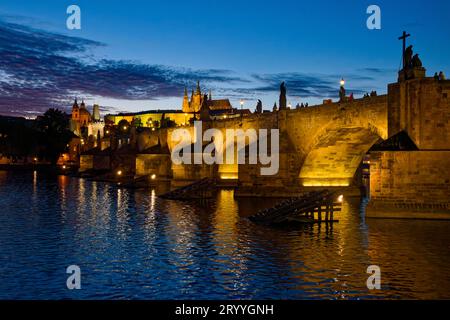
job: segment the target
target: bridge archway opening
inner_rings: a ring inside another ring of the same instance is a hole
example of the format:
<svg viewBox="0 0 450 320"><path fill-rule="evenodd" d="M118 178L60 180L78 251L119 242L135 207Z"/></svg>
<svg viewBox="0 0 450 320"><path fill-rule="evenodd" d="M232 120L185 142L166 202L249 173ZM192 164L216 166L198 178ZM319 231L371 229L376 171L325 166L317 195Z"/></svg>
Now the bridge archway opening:
<svg viewBox="0 0 450 320"><path fill-rule="evenodd" d="M373 131L366 128L355 127L349 128L339 128L326 130L319 138L306 157L300 171L299 177L301 185L308 187L343 187L352 185L354 177L365 155L373 145L382 141L381 137Z"/></svg>

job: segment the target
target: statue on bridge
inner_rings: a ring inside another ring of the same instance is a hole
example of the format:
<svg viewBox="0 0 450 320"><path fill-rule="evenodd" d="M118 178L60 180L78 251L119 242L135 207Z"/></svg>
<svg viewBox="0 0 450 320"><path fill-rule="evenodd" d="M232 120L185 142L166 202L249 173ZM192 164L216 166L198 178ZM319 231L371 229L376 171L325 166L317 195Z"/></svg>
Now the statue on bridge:
<svg viewBox="0 0 450 320"><path fill-rule="evenodd" d="M256 108L255 113L262 113L263 111L263 107L262 102L263 101L259 100L258 99Z"/></svg>
<svg viewBox="0 0 450 320"><path fill-rule="evenodd" d="M279 110L283 110L287 109L286 91L286 89L285 82L282 82L280 86L280 91L279 106Z"/></svg>
<svg viewBox="0 0 450 320"><path fill-rule="evenodd" d="M414 67L418 68L423 67L422 61L420 59L418 54L415 54L412 59L412 67Z"/></svg>
<svg viewBox="0 0 450 320"><path fill-rule="evenodd" d="M411 45L407 47L405 51L405 58L404 56L405 62L405 69L410 69L413 65L412 66L413 54L413 46Z"/></svg>
<svg viewBox="0 0 450 320"><path fill-rule="evenodd" d="M418 79L426 77L426 70L423 66L422 62L418 54L414 54L412 45L406 46L406 39L412 35L403 32L403 35L398 40L402 40L403 46L403 53L402 51L403 59L403 68L399 72L399 77L398 79L400 82L412 79Z"/></svg>
<svg viewBox="0 0 450 320"><path fill-rule="evenodd" d="M339 92L339 96L340 102L345 102L346 100L346 91L343 85L341 85L340 88Z"/></svg>

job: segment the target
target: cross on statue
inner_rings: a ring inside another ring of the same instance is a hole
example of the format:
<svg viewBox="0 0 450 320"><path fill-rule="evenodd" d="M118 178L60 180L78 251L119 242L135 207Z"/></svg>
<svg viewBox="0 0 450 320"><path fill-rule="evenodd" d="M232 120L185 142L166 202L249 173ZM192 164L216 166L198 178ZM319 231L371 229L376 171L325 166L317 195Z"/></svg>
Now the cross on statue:
<svg viewBox="0 0 450 320"><path fill-rule="evenodd" d="M403 34L400 38L399 36L399 40L403 40L403 48L402 55L403 65L403 69L405 69L406 65L406 59L405 55L406 49L406 39L412 35L406 33L406 31L403 31Z"/></svg>

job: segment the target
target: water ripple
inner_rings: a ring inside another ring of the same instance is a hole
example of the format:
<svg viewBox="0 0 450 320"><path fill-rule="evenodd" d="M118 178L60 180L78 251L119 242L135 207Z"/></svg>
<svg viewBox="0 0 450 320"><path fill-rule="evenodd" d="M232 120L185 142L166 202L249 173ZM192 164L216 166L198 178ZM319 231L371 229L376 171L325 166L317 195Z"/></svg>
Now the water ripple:
<svg viewBox="0 0 450 320"><path fill-rule="evenodd" d="M260 209L273 204L272 200L235 200L231 190L222 190L214 202L199 204L168 201L157 198L154 190L132 190L118 189L108 184L65 177L46 177L39 173L9 173L0 171L0 282L0 299L306 299L354 299L377 298L406 299L450 299L450 222L441 221L361 220L359 209L359 199L345 198L344 208L332 230L317 225L294 229L269 228L252 224L246 217ZM382 272L382 291L369 291L366 286L367 268L371 264L380 265ZM73 264L80 266L82 271L82 289L70 291L66 287L66 267Z"/></svg>

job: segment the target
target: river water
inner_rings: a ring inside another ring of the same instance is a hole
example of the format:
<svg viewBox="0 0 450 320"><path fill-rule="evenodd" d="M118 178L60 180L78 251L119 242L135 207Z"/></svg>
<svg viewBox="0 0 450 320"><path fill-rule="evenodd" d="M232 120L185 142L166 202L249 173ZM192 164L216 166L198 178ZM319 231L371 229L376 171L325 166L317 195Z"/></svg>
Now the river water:
<svg viewBox="0 0 450 320"><path fill-rule="evenodd" d="M450 221L444 221L363 219L359 199L344 196L343 211L335 216L341 220L331 228L315 226L291 228L272 228L253 224L246 217L260 209L273 204L273 200L255 199L234 199L232 190L220 190L215 200L204 203L187 203L158 199L155 190L136 190L120 189L110 184L62 176L49 176L36 172L23 173L0 171L0 299L365 299L369 298L408 299L450 299ZM68 290L66 267L77 264L81 270L81 290ZM367 290L367 267L375 264L381 269L381 290Z"/></svg>

